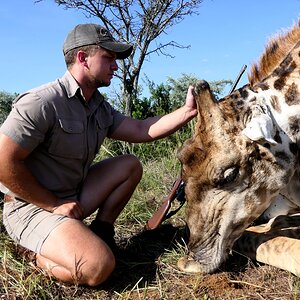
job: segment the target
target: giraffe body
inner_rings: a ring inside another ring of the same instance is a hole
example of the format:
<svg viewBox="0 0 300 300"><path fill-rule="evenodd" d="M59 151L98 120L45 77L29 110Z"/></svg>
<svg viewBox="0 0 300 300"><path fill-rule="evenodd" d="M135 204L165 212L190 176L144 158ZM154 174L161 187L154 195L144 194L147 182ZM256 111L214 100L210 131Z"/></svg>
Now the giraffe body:
<svg viewBox="0 0 300 300"><path fill-rule="evenodd" d="M280 222L282 230L266 224L262 233L260 225L257 233L254 227L247 229L254 221L266 221L272 218L276 225L281 215L289 215L300 212L300 176L299 159L300 135L300 28L298 23L287 33L279 36L270 42L258 65L253 65L248 84L232 93L220 101L216 101L207 82L201 81L195 86L195 96L198 108L198 119L193 137L186 141L177 154L182 164L182 175L186 185L185 191L187 200L186 217L190 232L189 254L178 261L178 267L183 271L209 273L214 272L226 258L232 248L242 249L245 254L247 247L252 251L248 256L276 266L280 257L286 255L282 250L290 249L293 254L300 253L300 243L295 237L300 231L300 220L293 230L287 230L289 222ZM287 269L296 274L300 273L300 265L280 259L283 264L278 266ZM281 235L288 232L292 237ZM262 236L268 236L269 240L264 240Z"/></svg>

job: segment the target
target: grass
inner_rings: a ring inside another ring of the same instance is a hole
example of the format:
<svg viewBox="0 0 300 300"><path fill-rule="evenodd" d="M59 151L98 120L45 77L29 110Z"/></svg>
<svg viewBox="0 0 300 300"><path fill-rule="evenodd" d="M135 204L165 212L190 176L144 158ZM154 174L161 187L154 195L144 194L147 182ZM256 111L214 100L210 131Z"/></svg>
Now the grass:
<svg viewBox="0 0 300 300"><path fill-rule="evenodd" d="M144 225L161 203L162 199L169 191L179 172L178 162L173 158L164 158L144 163L144 176L131 201L122 213L116 223L116 241L125 254L117 258L117 268L108 281L99 287L91 288L73 285L65 285L49 277L26 260L20 251L7 235L1 221L0 226L0 299L99 299L103 300L114 299L119 300L128 299L132 300L139 299L168 299L172 300L195 299L200 300L225 299L235 300L244 299L254 300L268 299L295 300L300 298L300 282L298 278L287 272L265 265L259 264L233 253L217 273L209 275L188 275L176 269L176 262L186 251L186 245L184 241L184 208L154 231L145 231Z"/></svg>

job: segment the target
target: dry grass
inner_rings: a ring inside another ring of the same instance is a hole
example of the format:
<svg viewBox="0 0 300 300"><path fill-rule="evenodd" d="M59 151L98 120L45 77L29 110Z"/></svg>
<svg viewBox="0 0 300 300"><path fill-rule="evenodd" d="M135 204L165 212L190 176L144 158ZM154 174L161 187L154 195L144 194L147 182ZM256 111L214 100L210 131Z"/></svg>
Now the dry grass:
<svg viewBox="0 0 300 300"><path fill-rule="evenodd" d="M216 274L208 275L190 275L183 273L176 268L177 259L185 252L185 234L183 218L184 214L183 210L155 231L144 231L144 224L159 204L163 195L166 195L178 171L178 166L174 165L169 161L161 161L145 166L145 178L141 183L134 196L131 203L121 215L116 225L116 239L121 250L117 258L117 268L111 277L105 284L95 288L91 288L65 285L44 275L42 271L30 264L6 234L1 221L0 272L0 299L109 299L128 299L132 300L149 299L168 299L172 300L199 299L220 299L283 300L300 299L300 282L298 278L287 272L268 266L258 264L236 254L232 255Z"/></svg>

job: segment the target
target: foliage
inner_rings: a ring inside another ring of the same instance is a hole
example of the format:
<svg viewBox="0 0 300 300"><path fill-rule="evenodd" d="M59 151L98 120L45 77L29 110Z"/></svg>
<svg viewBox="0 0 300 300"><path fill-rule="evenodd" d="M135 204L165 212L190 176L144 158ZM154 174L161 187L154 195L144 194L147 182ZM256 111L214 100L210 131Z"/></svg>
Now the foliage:
<svg viewBox="0 0 300 300"><path fill-rule="evenodd" d="M67 9L74 9L82 11L88 17L94 17L99 19L100 23L108 29L118 40L133 44L133 51L129 59L119 62L120 67L119 76L122 83L122 94L120 99L125 102L125 115L131 115L133 102L137 100L140 73L142 66L147 58L152 54L160 54L173 57L167 51L170 47L181 48L186 48L190 47L181 45L175 41L162 42L161 36L166 35L168 30L180 22L186 17L196 14L202 0L191 0L187 1L175 0L154 1L150 0L143 1L137 0L116 0L112 1L94 0L54 0L57 4L62 6ZM34 2L41 2L45 0L37 0Z"/></svg>
<svg viewBox="0 0 300 300"><path fill-rule="evenodd" d="M171 112L174 108L170 100L170 92L171 88L169 85L162 83L156 86L154 82L148 81L148 86L150 94L149 98L145 97L138 101L135 101L133 105L132 115L134 118L143 119L159 115L163 115Z"/></svg>
<svg viewBox="0 0 300 300"><path fill-rule="evenodd" d="M170 99L170 100L173 104L174 108L178 108L179 107L185 102L186 95L188 88L190 85L194 86L198 80L200 79L195 76L196 75L183 73L178 79L175 79L171 77L168 77L168 83L171 88Z"/></svg>
<svg viewBox="0 0 300 300"><path fill-rule="evenodd" d="M187 74L182 74L179 78L175 79L169 76L167 83L156 84L149 80L147 82L150 93L150 97L144 97L140 100L135 102L133 108L134 108L132 113L135 118L143 119L154 116L166 114L184 105L187 91L190 85L194 85L199 80L196 76ZM194 122L191 122L172 135L162 140L144 144L131 144L115 141L109 141L106 145L105 149L110 151L116 154L129 153L135 154L143 160L146 159L170 155L170 149L176 149L180 147L184 141L192 136L193 127ZM219 98L226 85L233 82L229 80L222 80L210 82L211 88L217 99Z"/></svg>
<svg viewBox="0 0 300 300"><path fill-rule="evenodd" d="M0 91L0 124L2 124L11 110L11 106L13 101L17 96L17 94L16 93L12 94L4 91Z"/></svg>
<svg viewBox="0 0 300 300"><path fill-rule="evenodd" d="M209 82L211 89L213 92L216 98L216 99L220 99L220 97L222 94L224 90L226 85L228 84L232 85L233 83L233 81L231 80L221 80L219 81L213 81Z"/></svg>
<svg viewBox="0 0 300 300"><path fill-rule="evenodd" d="M171 77L168 78L168 81L171 86L172 93L170 95L170 100L173 104L174 102L174 107L179 107L184 101L186 94L186 93L188 86L192 85L194 86L199 79L195 75L183 73L181 77L179 79L175 79ZM227 84L231 85L233 83L232 80L220 80L216 81L210 81L209 83L210 87L216 98L217 99L219 99L225 88Z"/></svg>
<svg viewBox="0 0 300 300"><path fill-rule="evenodd" d="M135 102L134 104L132 113L133 117L141 119L158 115L162 115L167 114L176 109L180 107L184 104L188 88L190 85L194 86L200 79L194 75L183 73L180 77L176 79L169 76L166 83L156 84L148 79L146 81L150 94L148 98L144 97L140 100ZM232 84L232 80L221 80L219 81L213 81L209 82L212 91L217 99L219 99L223 92L227 84Z"/></svg>

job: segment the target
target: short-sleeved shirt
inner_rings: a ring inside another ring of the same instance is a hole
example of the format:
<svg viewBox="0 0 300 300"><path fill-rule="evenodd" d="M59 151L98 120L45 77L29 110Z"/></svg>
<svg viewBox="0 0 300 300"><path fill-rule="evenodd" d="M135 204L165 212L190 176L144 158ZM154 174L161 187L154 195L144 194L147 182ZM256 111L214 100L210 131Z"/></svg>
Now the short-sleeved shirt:
<svg viewBox="0 0 300 300"><path fill-rule="evenodd" d="M55 81L22 94L14 101L12 110L0 129L1 132L12 139L18 144L30 152L25 164L39 182L58 197L62 198L71 197L77 193L105 137L110 135L120 124L124 120L125 116L118 112L105 100L98 90L94 93L92 98L87 103L83 98L80 87L68 70L63 77Z"/></svg>

